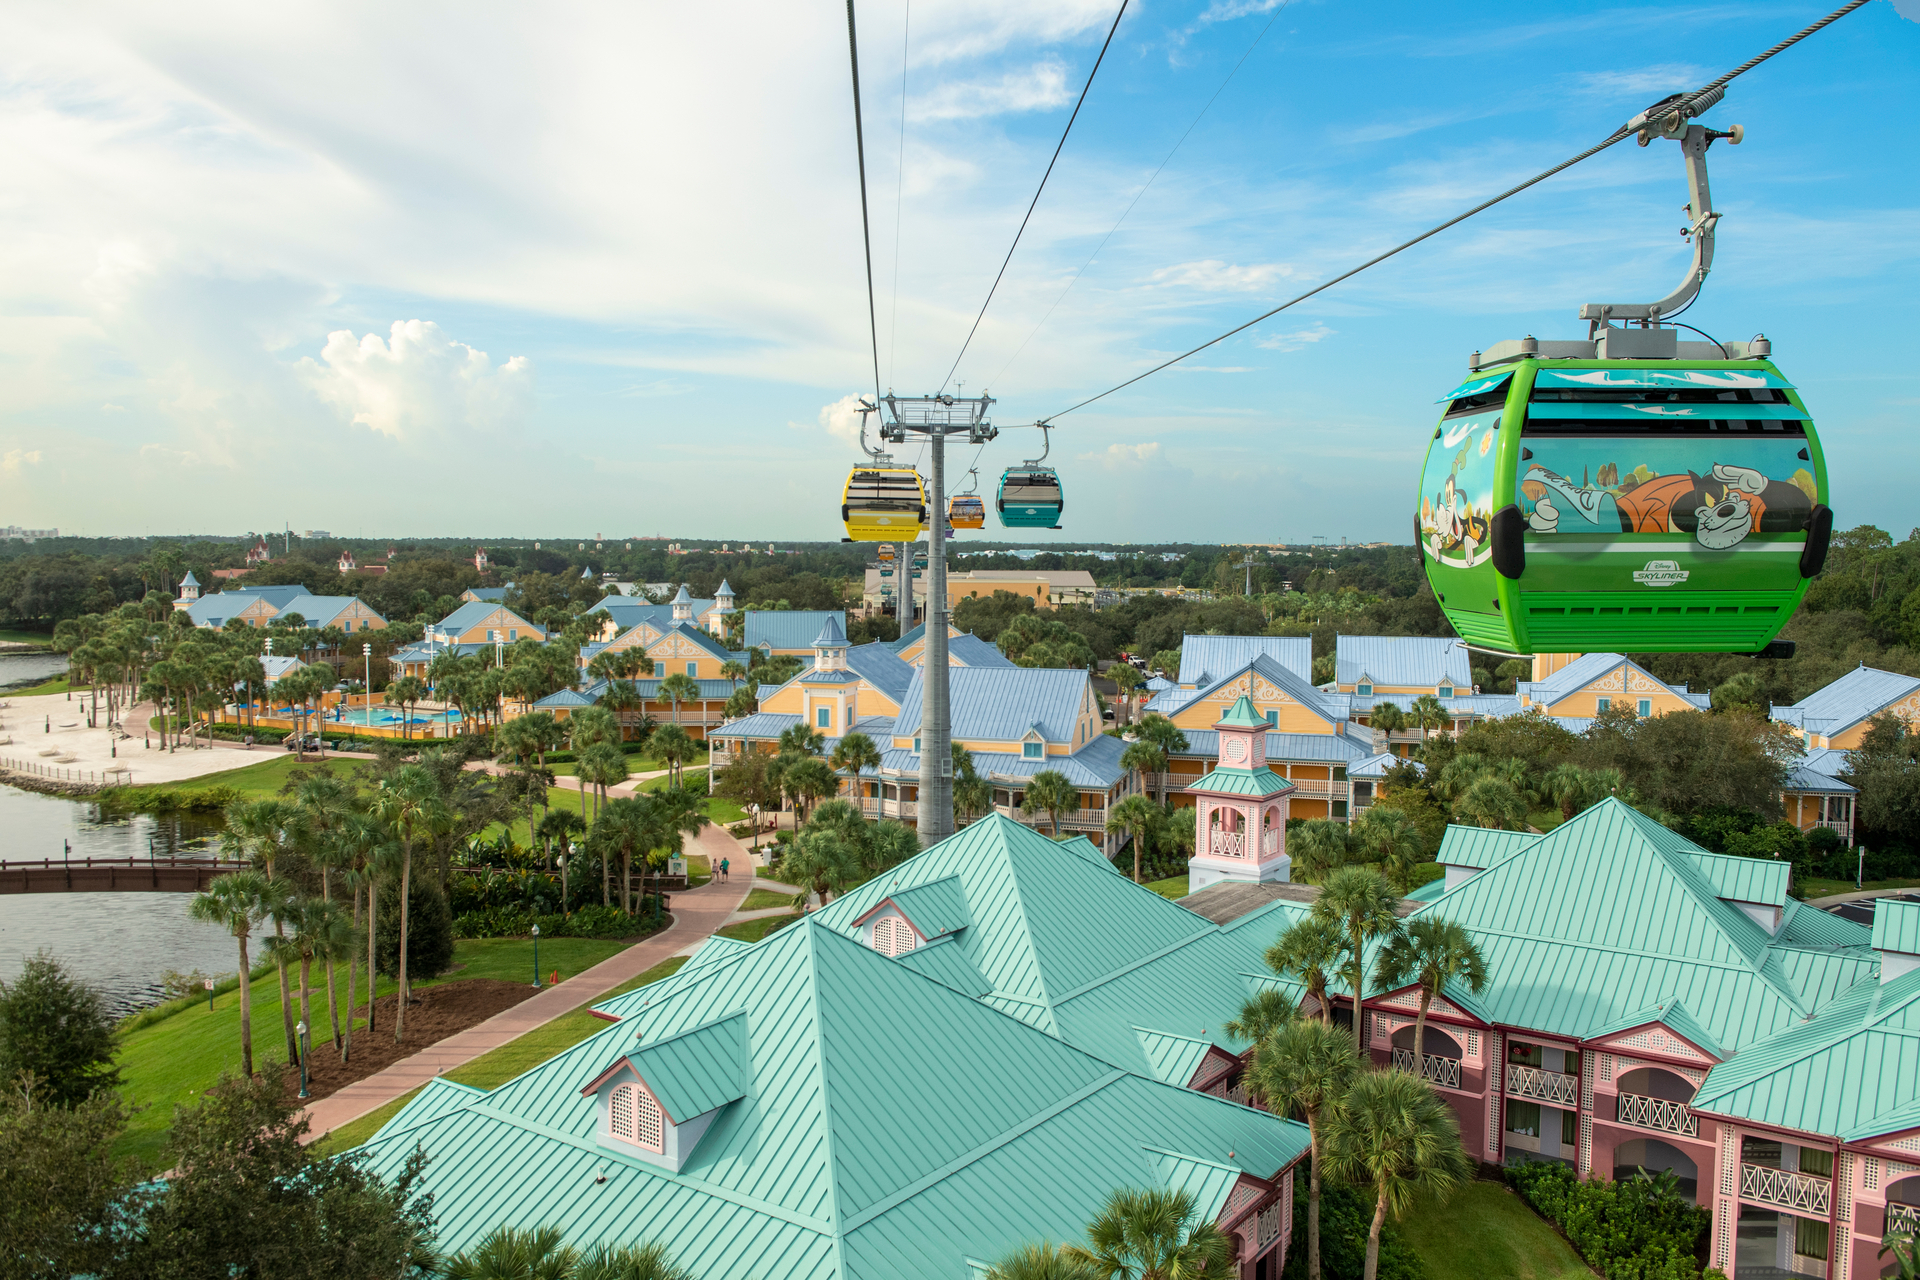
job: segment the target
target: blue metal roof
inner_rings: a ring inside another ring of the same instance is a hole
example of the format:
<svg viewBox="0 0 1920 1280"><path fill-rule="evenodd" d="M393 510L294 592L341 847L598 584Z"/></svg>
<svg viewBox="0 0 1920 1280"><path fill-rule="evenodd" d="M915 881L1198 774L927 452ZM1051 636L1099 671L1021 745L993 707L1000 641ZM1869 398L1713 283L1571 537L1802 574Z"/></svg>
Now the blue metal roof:
<svg viewBox="0 0 1920 1280"><path fill-rule="evenodd" d="M1305 682L1311 682L1311 639L1307 637L1235 636L1197 635L1183 635L1180 650L1181 684L1193 684L1197 676L1204 675L1216 679L1226 673L1242 671L1258 657L1266 656Z"/></svg>
<svg viewBox="0 0 1920 1280"><path fill-rule="evenodd" d="M1295 762L1326 762L1346 764L1369 758L1374 754L1370 742L1363 744L1344 734L1305 734L1270 732L1266 735L1266 755L1269 760ZM1213 730L1184 730L1189 746L1186 751L1174 753L1174 758L1216 760L1218 756L1218 732Z"/></svg>
<svg viewBox="0 0 1920 1280"><path fill-rule="evenodd" d="M1018 783L1042 771L1051 770L1061 773L1077 787L1090 790L1108 790L1128 772L1119 762L1126 745L1119 739L1102 734L1069 756L1047 756L1032 760L1019 753L975 752L973 758L976 772L993 780Z"/></svg>
<svg viewBox="0 0 1920 1280"><path fill-rule="evenodd" d="M188 606L186 612L196 626L217 627L224 626L226 620L236 616L250 604L263 599L279 613L287 602L306 594L306 587L296 584L283 586L263 587L244 590L228 590L201 597Z"/></svg>
<svg viewBox="0 0 1920 1280"><path fill-rule="evenodd" d="M1901 675L1861 665L1790 707L1772 707L1772 718L1826 737L1839 734L1867 720L1888 706L1905 698L1920 689L1920 677Z"/></svg>
<svg viewBox="0 0 1920 1280"><path fill-rule="evenodd" d="M948 650L950 663L973 668L1010 668L1017 665L1005 656L995 645L969 633L949 637Z"/></svg>
<svg viewBox="0 0 1920 1280"><path fill-rule="evenodd" d="M871 685L897 704L903 699L912 680L914 668L885 643L877 641L849 649L847 653L847 665Z"/></svg>
<svg viewBox="0 0 1920 1280"><path fill-rule="evenodd" d="M810 649L816 646L818 637L829 622L837 628L841 644L845 643L845 611L804 611L750 610L745 613L744 642L748 648L770 648L776 650Z"/></svg>
<svg viewBox="0 0 1920 1280"><path fill-rule="evenodd" d="M1089 674L1080 669L1007 668L949 668L950 725L953 739L1020 740L1036 722L1048 742L1071 742L1088 692ZM910 736L920 724L922 668L916 668L893 733L898 736Z"/></svg>
<svg viewBox="0 0 1920 1280"><path fill-rule="evenodd" d="M1842 795L1858 794L1857 788L1845 782L1801 764L1790 769L1783 790L1804 793L1822 793Z"/></svg>
<svg viewBox="0 0 1920 1280"><path fill-rule="evenodd" d="M1349 686L1366 680L1371 683L1433 689L1446 685L1467 693L1472 690L1471 660L1466 645L1461 640L1420 637L1336 636L1336 683Z"/></svg>
<svg viewBox="0 0 1920 1280"><path fill-rule="evenodd" d="M324 628L353 606L362 602L353 596L317 596L302 594L289 601L279 609L280 614L296 613L302 616L308 627ZM368 606L368 612L382 621L386 620Z"/></svg>
<svg viewBox="0 0 1920 1280"><path fill-rule="evenodd" d="M481 625L497 612L505 611L515 618L519 618L518 622L508 622L506 626L516 626L538 632L540 629L498 603L485 600L467 601L433 626L434 632L456 634Z"/></svg>
<svg viewBox="0 0 1920 1280"><path fill-rule="evenodd" d="M573 689L562 689L535 701L532 706L542 709L576 708L594 705L595 699Z"/></svg>
<svg viewBox="0 0 1920 1280"><path fill-rule="evenodd" d="M763 711L728 722L711 732L713 737L738 738L757 740L777 740L781 734L804 719L802 715L787 713L772 713Z"/></svg>

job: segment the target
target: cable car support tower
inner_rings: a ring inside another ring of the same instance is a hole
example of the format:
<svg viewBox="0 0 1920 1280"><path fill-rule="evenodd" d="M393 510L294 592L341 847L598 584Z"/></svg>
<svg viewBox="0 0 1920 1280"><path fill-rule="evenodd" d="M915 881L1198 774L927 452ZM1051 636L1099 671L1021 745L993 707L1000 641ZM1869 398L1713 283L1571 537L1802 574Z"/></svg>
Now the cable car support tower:
<svg viewBox="0 0 1920 1280"><path fill-rule="evenodd" d="M923 849L953 834L954 827L945 552L947 513L944 455L948 436L964 436L968 444L983 445L998 434L987 418L992 396L964 397L946 395L903 397L890 393L881 399L885 409L880 432L884 442L903 443L910 434L924 437L929 457L927 600L923 654L920 771L917 804L917 833ZM911 592L910 577L903 588Z"/></svg>

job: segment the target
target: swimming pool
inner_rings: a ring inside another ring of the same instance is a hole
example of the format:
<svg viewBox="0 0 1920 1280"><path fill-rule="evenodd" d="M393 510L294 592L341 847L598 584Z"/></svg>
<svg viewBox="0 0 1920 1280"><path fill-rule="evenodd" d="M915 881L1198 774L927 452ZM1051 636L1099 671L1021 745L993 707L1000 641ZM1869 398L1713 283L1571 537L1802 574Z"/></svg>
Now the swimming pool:
<svg viewBox="0 0 1920 1280"><path fill-rule="evenodd" d="M457 709L432 712L416 709L409 716L397 708L376 706L347 709L339 714L327 714L324 724L349 724L379 727L396 727L404 723L418 725L460 721L462 717Z"/></svg>

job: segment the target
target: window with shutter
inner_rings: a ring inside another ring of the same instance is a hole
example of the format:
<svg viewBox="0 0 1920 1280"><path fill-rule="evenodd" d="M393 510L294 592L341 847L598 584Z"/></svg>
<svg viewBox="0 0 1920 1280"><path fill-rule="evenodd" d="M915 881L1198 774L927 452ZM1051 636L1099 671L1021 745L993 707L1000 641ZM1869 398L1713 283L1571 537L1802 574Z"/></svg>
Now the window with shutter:
<svg viewBox="0 0 1920 1280"><path fill-rule="evenodd" d="M611 1095L609 1127L614 1136L630 1142L636 1141L635 1120L635 1098L639 1091L634 1084L622 1084L615 1087Z"/></svg>
<svg viewBox="0 0 1920 1280"><path fill-rule="evenodd" d="M658 1104L648 1092L636 1088L634 1092L635 1102L635 1141L645 1149L660 1153L664 1153L664 1131L663 1114Z"/></svg>

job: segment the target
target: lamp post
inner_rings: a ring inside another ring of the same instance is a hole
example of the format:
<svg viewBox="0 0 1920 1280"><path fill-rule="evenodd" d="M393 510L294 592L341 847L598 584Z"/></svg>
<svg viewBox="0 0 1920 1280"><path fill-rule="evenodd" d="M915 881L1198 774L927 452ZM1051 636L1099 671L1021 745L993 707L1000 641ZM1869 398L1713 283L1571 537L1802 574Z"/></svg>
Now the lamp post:
<svg viewBox="0 0 1920 1280"><path fill-rule="evenodd" d="M537 923L532 926L531 933L533 941L533 955L534 977L533 986L537 989L541 987L538 957L538 944L540 933L539 927Z"/></svg>
<svg viewBox="0 0 1920 1280"><path fill-rule="evenodd" d="M758 850L759 821L762 807L755 803L750 806L750 811L752 819L752 844L751 853L757 860Z"/></svg>
<svg viewBox="0 0 1920 1280"><path fill-rule="evenodd" d="M365 700L367 724L371 728L371 693L371 654L372 646L370 641L362 644L365 663L366 676L365 683Z"/></svg>
<svg viewBox="0 0 1920 1280"><path fill-rule="evenodd" d="M308 1056L310 1052L309 1029L307 1023L303 1020L296 1024L296 1031L299 1038L300 1050L301 1086L297 1096L302 1099L309 1098Z"/></svg>

